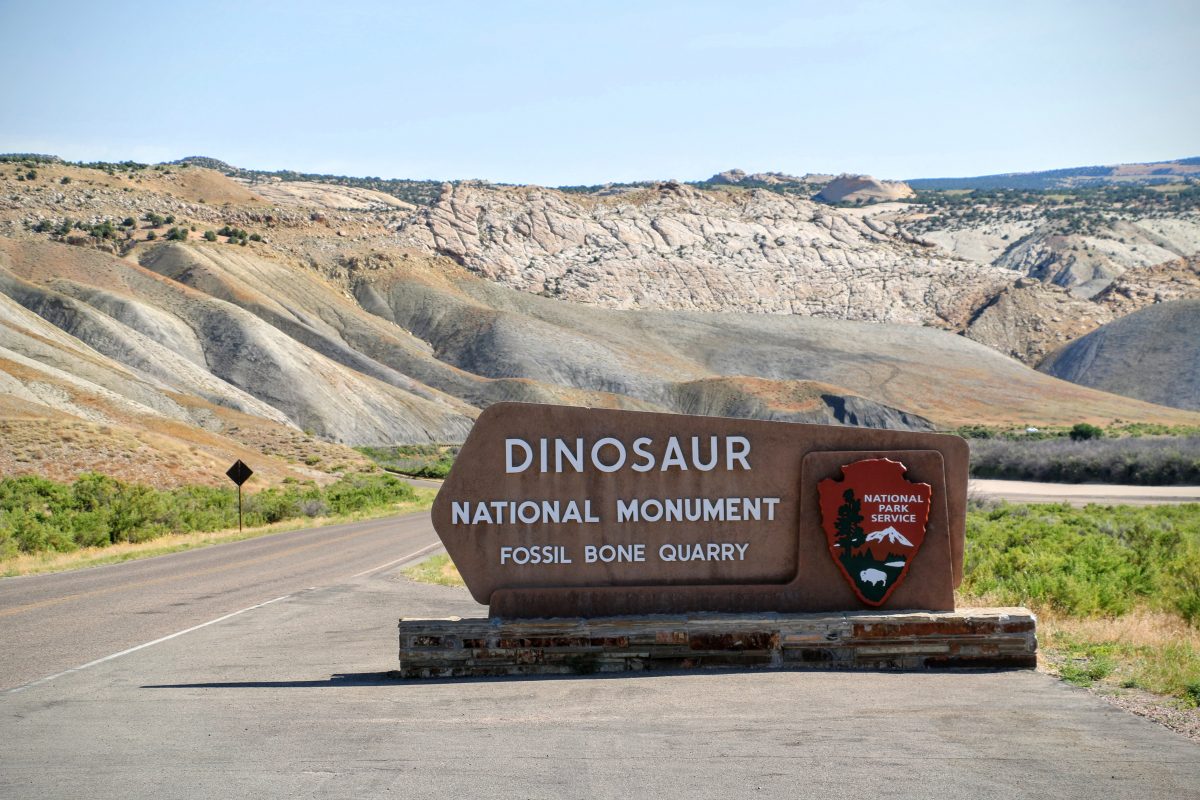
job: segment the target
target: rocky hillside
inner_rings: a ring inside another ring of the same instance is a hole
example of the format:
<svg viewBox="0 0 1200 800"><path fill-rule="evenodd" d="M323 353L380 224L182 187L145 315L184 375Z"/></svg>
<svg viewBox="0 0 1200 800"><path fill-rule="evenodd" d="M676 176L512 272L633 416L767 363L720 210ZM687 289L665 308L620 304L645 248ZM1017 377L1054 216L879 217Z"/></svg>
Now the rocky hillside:
<svg viewBox="0 0 1200 800"><path fill-rule="evenodd" d="M1000 292L975 315L965 332L967 336L1032 365L1039 365L1049 353L1107 323L1147 306L1168 301L1200 297L1200 256L1187 259L1177 259L1144 269L1126 271L1107 285L1105 289L1090 299L1078 297L1060 286L1031 279L1021 279L1015 285Z"/></svg>
<svg viewBox="0 0 1200 800"><path fill-rule="evenodd" d="M1029 279L1021 279L1016 284L997 293L990 302L978 311L965 330L968 337L1014 357L1028 364L1037 365L1049 352L1113 319L1116 315L1109 307L1076 297L1062 287Z"/></svg>
<svg viewBox="0 0 1200 800"><path fill-rule="evenodd" d="M1051 354L1041 365L1040 371L1077 383L1164 405L1200 410L1200 300L1177 300L1151 305L1103 326Z"/></svg>
<svg viewBox="0 0 1200 800"><path fill-rule="evenodd" d="M1022 192L921 195L913 202L880 204L847 210L877 224L893 226L900 234L973 262L1018 273L1022 277L992 295L961 329L965 335L1036 366L1048 353L1110 321L1153 302L1200 297L1200 188L1182 184L1166 188L1125 188L1085 190L1076 194L1052 195Z"/></svg>
<svg viewBox="0 0 1200 800"><path fill-rule="evenodd" d="M478 410L502 399L921 429L976 423L1042 425L1120 419L1196 424L1196 414L1122 398L1055 379L951 331L993 329L996 349L1016 336L1004 327L1063 300L1061 314L1076 319L1079 301L1118 317L1121 307L1163 298L1186 269L1156 271L1153 294L1115 283L1100 305L919 244L898 225L778 193L733 188L710 191L670 184L596 195L466 184L444 187L436 204L419 208L369 188L300 181L235 180L198 166L101 168L39 163L35 168L0 164L0 431L9 447L0 449L0 475L30 470L65 477L93 467L142 481L217 480L233 458L250 459L269 482L361 466L362 458L343 445L462 440Z"/></svg>
<svg viewBox="0 0 1200 800"><path fill-rule="evenodd" d="M752 187L769 186L822 186L833 180L835 176L827 174L814 174L810 173L803 176L796 176L778 172L754 173L749 174L740 169L731 169L713 175L705 183L721 185L732 185Z"/></svg>
<svg viewBox="0 0 1200 800"><path fill-rule="evenodd" d="M477 274L520 291L611 308L776 313L957 328L964 326L977 308L1019 276L1009 270L971 262L913 242L893 226L800 198L763 190L704 191L674 182L612 194L579 196L536 187L447 186L438 202L402 223L399 240L407 247L448 257Z"/></svg>
<svg viewBox="0 0 1200 800"><path fill-rule="evenodd" d="M1115 195L1083 195L1071 201L1032 195L889 202L855 208L835 208L763 188L741 189L736 184L788 179L774 174L747 176L735 171L724 175L730 189L705 190L673 183L580 196L535 187L447 186L438 202L401 223L401 234L408 247L448 256L479 275L525 292L615 308L760 312L930 325L957 331L1035 366L1050 351L1139 306L1139 300L1200 296L1200 279L1188 259L1200 253L1200 212L1180 195L1149 190Z"/></svg>
<svg viewBox="0 0 1200 800"><path fill-rule="evenodd" d="M869 219L894 226L913 238L975 262L1014 271L1031 278L1068 289L1077 297L1092 298L1125 272L1144 270L1172 260L1200 254L1200 187L1169 192L1152 189L1091 191L1075 196L1057 196L1034 193L1006 193L921 196L918 203L881 205L862 211Z"/></svg>
<svg viewBox="0 0 1200 800"><path fill-rule="evenodd" d="M439 359L471 373L497 379L531 381L530 388L567 384L594 392L591 404L607 401L628 407L758 416L809 421L851 422L910 427L951 427L972 422L1064 424L1079 417L1110 419L1126 413L1191 420L1192 416L1057 382L968 339L931 328L782 315L609 310L534 296L479 279L440 261L418 271L400 270L364 275L353 291L363 307L432 343Z"/></svg>
<svg viewBox="0 0 1200 800"><path fill-rule="evenodd" d="M822 188L815 198L828 203L854 203L858 204L890 201L906 199L914 196L915 192L904 182L882 181L868 175L840 175Z"/></svg>

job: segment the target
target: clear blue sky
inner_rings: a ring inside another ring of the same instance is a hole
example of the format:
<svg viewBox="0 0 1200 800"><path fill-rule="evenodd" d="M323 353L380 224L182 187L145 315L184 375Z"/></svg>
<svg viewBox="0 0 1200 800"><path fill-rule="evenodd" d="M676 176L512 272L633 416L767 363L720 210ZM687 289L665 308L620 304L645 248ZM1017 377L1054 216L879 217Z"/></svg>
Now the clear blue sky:
<svg viewBox="0 0 1200 800"><path fill-rule="evenodd" d="M955 176L1200 155L1200 4L1193 0L1041 2L662 2L278 2L114 4L0 0L0 151L37 151L78 159L161 161L199 153L247 167L417 178L472 178L551 185L659 178L700 179L722 169L865 172L888 178Z"/></svg>

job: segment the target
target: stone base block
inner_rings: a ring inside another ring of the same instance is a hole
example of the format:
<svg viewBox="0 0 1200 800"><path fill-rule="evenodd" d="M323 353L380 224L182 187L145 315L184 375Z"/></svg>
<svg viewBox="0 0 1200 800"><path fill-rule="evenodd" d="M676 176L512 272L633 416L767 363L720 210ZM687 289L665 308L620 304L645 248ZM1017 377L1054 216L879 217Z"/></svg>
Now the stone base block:
<svg viewBox="0 0 1200 800"><path fill-rule="evenodd" d="M1026 608L982 608L943 612L857 612L809 614L705 614L507 620L496 618L401 619L399 626L399 673L402 678L435 678L695 669L709 667L922 670L956 668L1023 669L1036 667L1036 617Z"/></svg>

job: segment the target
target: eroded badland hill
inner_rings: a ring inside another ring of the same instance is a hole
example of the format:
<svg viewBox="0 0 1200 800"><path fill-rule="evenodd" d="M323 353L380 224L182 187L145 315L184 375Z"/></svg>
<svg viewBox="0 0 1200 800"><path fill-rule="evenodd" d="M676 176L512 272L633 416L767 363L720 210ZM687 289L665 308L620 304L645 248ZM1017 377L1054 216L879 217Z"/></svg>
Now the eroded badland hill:
<svg viewBox="0 0 1200 800"><path fill-rule="evenodd" d="M927 429L975 423L1048 425L1123 420L1197 425L1200 414L1112 394L1111 369L1091 374L1078 356L1047 359L1076 384L1033 369L1056 349L1142 308L1199 296L1200 222L1189 189L1126 188L1127 197L1088 197L1073 207L1040 195L919 195L904 202L822 203L744 174L716 184L665 183L571 191L465 182L432 188L413 182L291 180L191 164L149 167L10 160L0 168L0 475L36 471L64 478L92 468L157 484L214 479L232 458L253 457L267 481L316 476L362 463L350 445L462 440L478 410L501 399ZM1176 336L1162 326L1193 324L1194 314L1173 314L1122 328L1118 338Z"/></svg>

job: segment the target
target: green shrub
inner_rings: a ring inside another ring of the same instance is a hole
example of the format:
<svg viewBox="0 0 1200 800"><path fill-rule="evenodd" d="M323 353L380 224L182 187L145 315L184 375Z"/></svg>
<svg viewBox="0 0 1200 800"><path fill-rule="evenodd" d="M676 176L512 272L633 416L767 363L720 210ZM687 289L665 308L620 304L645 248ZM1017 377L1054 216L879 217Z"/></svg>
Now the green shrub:
<svg viewBox="0 0 1200 800"><path fill-rule="evenodd" d="M165 493L157 491L149 487L133 484L120 484L109 511L109 535L112 542L122 541L137 542L146 540L169 532L162 519L165 511Z"/></svg>
<svg viewBox="0 0 1200 800"><path fill-rule="evenodd" d="M326 489L325 499L335 514L346 514L371 508L412 500L415 496L411 486L403 481L390 475L357 475L344 477Z"/></svg>
<svg viewBox="0 0 1200 800"><path fill-rule="evenodd" d="M116 229L111 220L106 220L103 222L81 227L93 237L103 239L108 239L113 238L116 234Z"/></svg>
<svg viewBox="0 0 1200 800"><path fill-rule="evenodd" d="M9 512L0 508L0 559L7 559L13 557L19 552L19 548L16 542Z"/></svg>
<svg viewBox="0 0 1200 800"><path fill-rule="evenodd" d="M11 512L10 521L12 528L12 537L20 551L28 553L51 551L65 552L73 549L70 540L52 526L34 514L15 512Z"/></svg>
<svg viewBox="0 0 1200 800"><path fill-rule="evenodd" d="M114 478L97 473L88 473L79 477L71 487L72 501L72 507L85 511L96 511L110 508L121 488L122 484Z"/></svg>
<svg viewBox="0 0 1200 800"><path fill-rule="evenodd" d="M169 510L164 520L165 524L173 531L204 531L226 529L237 525L236 489L228 487L188 486L170 490Z"/></svg>
<svg viewBox="0 0 1200 800"><path fill-rule="evenodd" d="M71 522L71 538L78 547L99 547L107 545L112 542L110 530L109 515L104 509L93 511L81 511L73 515Z"/></svg>
<svg viewBox="0 0 1200 800"><path fill-rule="evenodd" d="M418 445L398 445L387 447L378 447L364 446L357 449L385 470L415 477L442 478L447 476L458 453L459 447L433 444L420 444Z"/></svg>
<svg viewBox="0 0 1200 800"><path fill-rule="evenodd" d="M1084 658L1077 662L1069 662L1060 666L1060 675L1065 681L1081 686L1090 686L1095 682L1108 677L1116 668L1116 663L1112 658L1106 655L1097 655L1090 658Z"/></svg>
<svg viewBox="0 0 1200 800"><path fill-rule="evenodd" d="M1100 427L1087 423L1076 423L1070 431L1069 435L1072 441L1083 441L1102 438L1105 432Z"/></svg>
<svg viewBox="0 0 1200 800"><path fill-rule="evenodd" d="M1200 436L1173 437L1113 438L1079 440L1057 437L1043 440L971 439L971 475L975 477L1058 482L1095 482L1146 485L1190 485L1200 482Z"/></svg>
<svg viewBox="0 0 1200 800"><path fill-rule="evenodd" d="M4 531L2 546L5 550L17 549L22 552L67 551L75 548L69 529L70 518L64 511L70 507L70 492L68 487L37 476L23 476L0 480L0 516L3 520L1 527Z"/></svg>
<svg viewBox="0 0 1200 800"><path fill-rule="evenodd" d="M1090 506L1081 510L1064 505L1014 506L1003 504L994 509L968 513L963 593L1005 604L1047 607L1071 616L1117 616L1141 605L1179 614L1195 624L1200 608L1200 566L1196 566L1200 545L1200 505L1163 506L1139 508Z"/></svg>
<svg viewBox="0 0 1200 800"><path fill-rule="evenodd" d="M0 559L21 552L68 551L78 547L103 546L122 541L139 542L165 534L228 529L237 525L236 490L231 487L188 486L169 490L159 490L93 473L81 475L73 484L64 484L33 476L0 479ZM392 505L416 497L409 485L388 475L345 477L322 489L313 482L292 482L245 496L245 522L252 526L301 517L313 517L331 513L344 514Z"/></svg>
<svg viewBox="0 0 1200 800"><path fill-rule="evenodd" d="M1175 561L1175 566L1170 578L1169 594L1175 610L1191 625L1200 626L1200 541L1194 538L1184 543L1181 554Z"/></svg>
<svg viewBox="0 0 1200 800"><path fill-rule="evenodd" d="M443 459L434 463L421 466L412 473L415 477L422 477L438 479L443 479L447 477L453 465L453 459Z"/></svg>
<svg viewBox="0 0 1200 800"><path fill-rule="evenodd" d="M258 524L270 524L300 516L297 497L292 489L272 489L264 489L248 498L245 504L247 515L253 517Z"/></svg>
<svg viewBox="0 0 1200 800"><path fill-rule="evenodd" d="M47 518L53 514L55 510L69 505L71 494L71 487L37 476L27 475L0 480L0 510L12 512L21 511L31 513L42 518Z"/></svg>
<svg viewBox="0 0 1200 800"><path fill-rule="evenodd" d="M214 231L210 230L206 230L203 235L203 238L207 241L213 242L217 240L217 235Z"/></svg>

